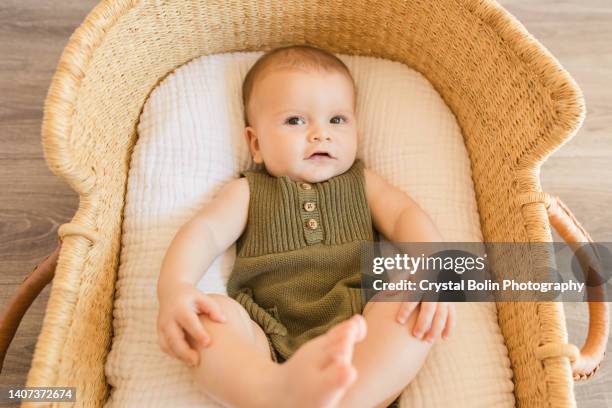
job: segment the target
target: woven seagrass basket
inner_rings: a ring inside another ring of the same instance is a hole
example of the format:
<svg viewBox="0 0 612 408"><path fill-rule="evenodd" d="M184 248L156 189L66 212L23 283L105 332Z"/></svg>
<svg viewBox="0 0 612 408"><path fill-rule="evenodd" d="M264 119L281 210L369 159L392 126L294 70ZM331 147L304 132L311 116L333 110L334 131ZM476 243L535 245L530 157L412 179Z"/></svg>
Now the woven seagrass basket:
<svg viewBox="0 0 612 408"><path fill-rule="evenodd" d="M27 381L28 386L76 386L78 398L76 406L101 406L110 392L104 374L104 362L111 346L113 294L118 267L128 170L141 108L151 91L169 72L198 56L223 52L256 51L289 44L309 44L337 53L379 57L399 61L425 75L457 117L470 159L483 236L486 242L552 242L551 225L569 242L587 242L591 239L559 199L540 191L539 168L547 156L576 134L586 114L580 88L547 50L511 15L492 0L380 0L298 0L248 1L196 0L168 1L108 0L97 6L70 38L59 63L45 103L42 137L47 165L79 194L80 202L74 219L58 228L59 246L24 280L24 288L15 295L17 307L4 314L4 330L15 329L29 302L53 277L51 293ZM568 342L562 304L551 302L498 302L498 317L512 363L517 404L528 407L575 407L573 379L590 377L603 357L608 333L607 305L598 301L589 304L591 322L587 339L581 350ZM549 259L531 259L531 264L546 263Z"/></svg>

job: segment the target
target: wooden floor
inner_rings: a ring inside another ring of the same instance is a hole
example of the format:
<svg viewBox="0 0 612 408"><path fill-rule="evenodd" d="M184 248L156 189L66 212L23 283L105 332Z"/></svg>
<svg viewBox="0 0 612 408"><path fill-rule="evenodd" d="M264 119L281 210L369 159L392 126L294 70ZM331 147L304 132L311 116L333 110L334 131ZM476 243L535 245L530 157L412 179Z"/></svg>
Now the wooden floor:
<svg viewBox="0 0 612 408"><path fill-rule="evenodd" d="M1 0L0 7L0 187L0 307L4 306L8 298L30 269L55 247L58 226L69 221L77 209L78 197L65 183L50 172L44 161L40 138L43 101L60 54L70 35L97 1L92 0ZM575 79L584 92L588 113L582 128L574 139L553 155L542 167L541 177L544 190L560 196L597 241L612 242L612 27L612 2L608 0L538 0L505 0L500 3L519 19L534 36L550 50ZM24 385L48 298L49 287L35 302L26 316L8 353L0 385ZM595 379L576 385L577 406L587 408L612 407L612 347L608 346L608 358ZM566 304L570 342L580 343L586 334L585 305Z"/></svg>

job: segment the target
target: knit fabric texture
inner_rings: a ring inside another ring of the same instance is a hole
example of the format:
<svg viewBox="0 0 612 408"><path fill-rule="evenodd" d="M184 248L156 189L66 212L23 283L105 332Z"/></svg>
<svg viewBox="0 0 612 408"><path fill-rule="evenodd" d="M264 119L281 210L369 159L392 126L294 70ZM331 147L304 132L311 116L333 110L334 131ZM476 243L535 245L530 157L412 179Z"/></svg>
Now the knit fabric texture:
<svg viewBox="0 0 612 408"><path fill-rule="evenodd" d="M280 356L272 356L276 361L288 359L303 343L325 332L334 325L363 310L364 302L361 293L361 261L368 244L377 237L366 198L362 160L356 159L351 168L344 173L319 183L306 183L294 181L287 176L273 177L264 168L242 172L249 184L250 196L247 226L236 243L237 256L226 287L228 295L238 301L265 332L271 345Z"/></svg>

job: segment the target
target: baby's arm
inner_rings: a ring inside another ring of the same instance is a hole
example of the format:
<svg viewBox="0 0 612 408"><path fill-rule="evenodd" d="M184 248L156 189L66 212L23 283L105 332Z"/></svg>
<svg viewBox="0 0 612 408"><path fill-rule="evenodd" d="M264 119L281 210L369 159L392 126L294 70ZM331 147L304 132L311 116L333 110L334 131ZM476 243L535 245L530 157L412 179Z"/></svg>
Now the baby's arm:
<svg viewBox="0 0 612 408"><path fill-rule="evenodd" d="M166 287L178 282L195 284L216 257L224 251L238 239L246 225L248 213L249 189L246 178L239 178L224 185L211 201L207 203L185 224L178 231L168 249L164 258L157 290L162 290Z"/></svg>
<svg viewBox="0 0 612 408"><path fill-rule="evenodd" d="M246 226L249 200L249 187L246 178L239 178L228 183L185 224L180 228L168 248L163 260L157 286L157 293L159 301L159 312L157 324L160 347L167 353L188 363L196 362L199 355L196 350L190 348L183 334L185 330L205 347L211 341L198 319L198 312L206 314L212 319L223 322L224 317L214 300L197 289L195 285L216 257L236 241Z"/></svg>
<svg viewBox="0 0 612 408"><path fill-rule="evenodd" d="M387 182L379 175L368 169L364 169L367 199L372 215L374 225L390 242L442 242L442 236L431 219L408 194Z"/></svg>
<svg viewBox="0 0 612 408"><path fill-rule="evenodd" d="M398 243L415 242L442 242L443 238L431 219L409 195L384 180L381 176L370 170L364 168L364 173L367 201L371 211L374 226L390 241ZM415 337L431 341L441 333L444 339L449 335L455 323L455 315L454 304L443 302L422 302L418 319L413 331ZM399 305L397 317L399 323L405 323L412 312L420 302L403 302Z"/></svg>

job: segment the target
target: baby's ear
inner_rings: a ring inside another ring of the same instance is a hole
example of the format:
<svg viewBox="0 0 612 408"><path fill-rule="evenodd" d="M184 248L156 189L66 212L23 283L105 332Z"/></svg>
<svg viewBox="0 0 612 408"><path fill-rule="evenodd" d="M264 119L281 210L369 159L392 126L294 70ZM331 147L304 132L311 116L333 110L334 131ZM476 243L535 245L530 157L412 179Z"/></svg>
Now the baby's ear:
<svg viewBox="0 0 612 408"><path fill-rule="evenodd" d="M254 129L250 126L246 126L244 132L247 144L254 162L259 164L263 162L256 133Z"/></svg>

